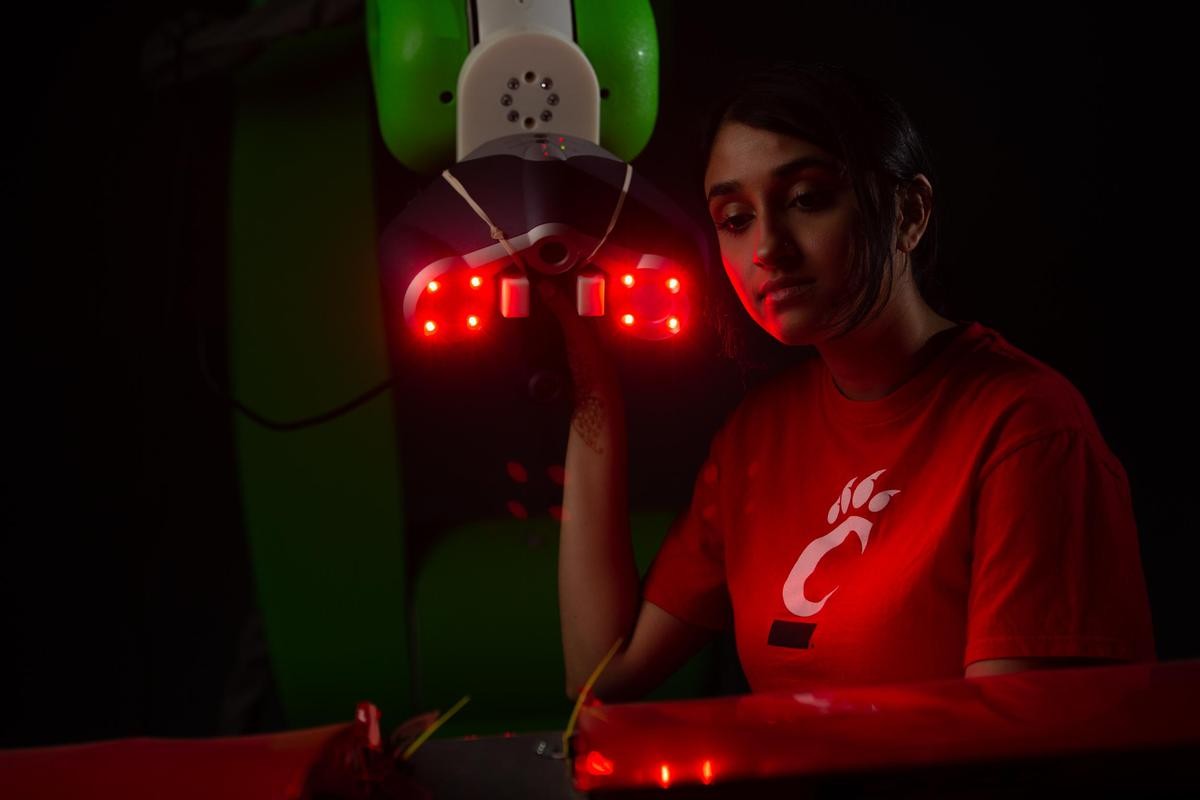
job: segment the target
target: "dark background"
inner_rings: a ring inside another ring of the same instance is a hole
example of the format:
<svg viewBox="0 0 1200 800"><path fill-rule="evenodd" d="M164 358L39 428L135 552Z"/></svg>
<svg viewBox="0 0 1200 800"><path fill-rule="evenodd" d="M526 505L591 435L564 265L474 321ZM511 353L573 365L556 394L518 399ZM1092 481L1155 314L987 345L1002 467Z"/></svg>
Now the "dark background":
<svg viewBox="0 0 1200 800"><path fill-rule="evenodd" d="M5 409L8 423L0 559L0 716L5 746L136 735L214 735L243 624L254 608L254 591L240 515L230 409L209 394L197 368L194 331L200 324L213 344L213 368L221 378L229 132L234 108L231 76L220 69L161 91L148 89L138 65L146 38L172 20L233 18L243 11L240 2L171 2L30 6L13 26L4 70L8 83L3 175L7 198ZM1080 388L1131 479L1161 659L1200 656L1192 586L1195 527L1190 519L1194 338L1187 330L1194 259L1184 242L1194 202L1182 200L1192 149L1182 118L1194 94L1169 59L1179 21L1145 4L1108 18L1087 3L1061 5L765 2L710 4L654 2L663 53L659 126L636 167L694 211L700 208L694 149L703 110L748 64L771 55L842 62L878 80L905 104L934 151L942 216L942 264L951 311L999 329L1010 341L1060 370ZM737 392L733 369L713 359L724 391L677 404L695 436L670 459L646 459L653 499L682 508L713 424ZM393 213L422 185L420 179L381 161L378 174L380 217ZM662 451L650 425L634 412L634 453ZM427 475L405 467L405 494L418 494ZM365 49L348 62L365 71ZM181 514L184 497L204 499ZM546 430L551 444L566 430Z"/></svg>

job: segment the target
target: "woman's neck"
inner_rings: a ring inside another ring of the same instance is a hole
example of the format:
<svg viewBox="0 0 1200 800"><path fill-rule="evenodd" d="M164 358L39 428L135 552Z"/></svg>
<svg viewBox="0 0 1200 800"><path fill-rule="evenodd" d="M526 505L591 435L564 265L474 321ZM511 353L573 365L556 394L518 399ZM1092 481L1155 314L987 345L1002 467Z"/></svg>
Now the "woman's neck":
<svg viewBox="0 0 1200 800"><path fill-rule="evenodd" d="M880 314L868 323L860 325L845 335L817 344L816 348L832 373L835 384L841 393L852 400L869 401L885 397L914 375L940 352L945 338L936 335L955 327L955 323L939 315L930 308L910 281L900 281Z"/></svg>

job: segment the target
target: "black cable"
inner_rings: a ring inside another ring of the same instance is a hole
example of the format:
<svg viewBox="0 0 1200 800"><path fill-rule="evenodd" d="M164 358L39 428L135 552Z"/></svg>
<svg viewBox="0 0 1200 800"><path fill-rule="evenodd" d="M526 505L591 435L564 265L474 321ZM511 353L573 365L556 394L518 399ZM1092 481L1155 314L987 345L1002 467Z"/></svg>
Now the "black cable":
<svg viewBox="0 0 1200 800"><path fill-rule="evenodd" d="M209 370L206 343L203 328L197 325L197 353L205 383L213 394L257 424L274 431L285 432L298 430L319 425L351 412L392 387L394 381L390 378L370 389L359 396L339 406L315 416L289 421L272 420L244 405L218 384Z"/></svg>

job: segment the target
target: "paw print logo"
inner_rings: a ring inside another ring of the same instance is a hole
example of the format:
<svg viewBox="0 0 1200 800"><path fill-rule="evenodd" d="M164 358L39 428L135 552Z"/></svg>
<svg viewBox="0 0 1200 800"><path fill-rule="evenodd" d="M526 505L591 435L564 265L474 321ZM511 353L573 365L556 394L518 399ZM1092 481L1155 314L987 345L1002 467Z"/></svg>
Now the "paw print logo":
<svg viewBox="0 0 1200 800"><path fill-rule="evenodd" d="M805 583L825 555L842 544L851 533L857 535L864 553L874 522L863 515L867 512L879 513L900 490L892 489L876 491L876 482L886 470L879 470L855 485L857 479L852 477L830 508L827 517L828 524L833 525L852 509L857 512L846 517L828 533L811 541L798 558L783 586L783 598L786 608L793 614L800 617L810 617L818 613L837 588L837 586L817 602L808 601L804 591Z"/></svg>

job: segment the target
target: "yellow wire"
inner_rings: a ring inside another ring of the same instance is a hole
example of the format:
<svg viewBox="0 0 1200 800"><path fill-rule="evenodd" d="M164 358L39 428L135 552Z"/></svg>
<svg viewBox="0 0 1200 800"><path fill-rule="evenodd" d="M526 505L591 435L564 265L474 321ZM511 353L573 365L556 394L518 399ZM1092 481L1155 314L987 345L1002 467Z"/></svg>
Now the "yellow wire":
<svg viewBox="0 0 1200 800"><path fill-rule="evenodd" d="M563 746L562 751L564 756L568 755L569 739L572 734L583 705L593 686L616 653L623 641L623 637L616 640L608 652L595 668L580 691L563 735Z"/></svg>
<svg viewBox="0 0 1200 800"><path fill-rule="evenodd" d="M405 750L402 755L402 760L408 760L423 743L439 728L449 719L461 709L470 700L470 696L464 696L453 706L449 710L439 717L414 740Z"/></svg>

